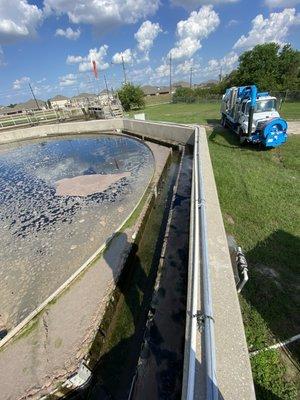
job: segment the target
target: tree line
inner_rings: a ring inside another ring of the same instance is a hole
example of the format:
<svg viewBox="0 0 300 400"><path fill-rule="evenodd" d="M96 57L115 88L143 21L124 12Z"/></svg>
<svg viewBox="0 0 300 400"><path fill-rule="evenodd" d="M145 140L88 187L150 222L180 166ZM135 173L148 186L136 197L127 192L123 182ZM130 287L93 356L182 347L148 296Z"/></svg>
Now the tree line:
<svg viewBox="0 0 300 400"><path fill-rule="evenodd" d="M288 44L281 46L276 43L265 43L267 44L257 45L251 50L247 51L240 55L237 68L224 77L219 83L208 86L210 87L184 88L177 88L173 98L173 102L194 102L200 99L215 99L225 92L227 88L234 86L241 86L256 85L262 91L298 91L299 100L300 86L300 51L294 49ZM141 88L127 82L118 92L122 105L125 111L136 108L143 108L145 105L144 98L144 94Z"/></svg>
<svg viewBox="0 0 300 400"><path fill-rule="evenodd" d="M300 52L294 49L288 44L281 46L276 43L269 43L255 46L252 50L247 51L240 55L237 68L224 77L220 82L209 87L203 88L199 87L194 89L188 88L178 88L173 97L173 102L183 101L184 98L186 102L192 102L202 98L210 99L225 93L226 89L233 86L241 86L256 85L262 91L291 91L300 92Z"/></svg>

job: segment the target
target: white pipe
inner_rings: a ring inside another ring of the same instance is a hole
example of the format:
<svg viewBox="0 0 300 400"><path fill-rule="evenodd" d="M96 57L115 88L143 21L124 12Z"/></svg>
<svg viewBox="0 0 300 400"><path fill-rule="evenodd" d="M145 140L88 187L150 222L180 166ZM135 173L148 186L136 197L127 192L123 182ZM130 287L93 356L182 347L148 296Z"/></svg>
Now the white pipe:
<svg viewBox="0 0 300 400"><path fill-rule="evenodd" d="M189 361L188 370L187 393L186 400L194 400L195 367L196 349L197 325L197 321L195 317L192 316L197 313L198 293L198 266L196 266L195 258L195 239L196 235L195 231L196 227L195 220L195 214L196 201L194 201L195 197L195 181L196 179L195 174L197 170L196 166L196 146L194 146L193 170L192 177L192 188L190 210L190 224L189 247L189 271L192 271L192 285L190 317L191 318L190 325L190 338Z"/></svg>
<svg viewBox="0 0 300 400"><path fill-rule="evenodd" d="M210 279L207 235L206 216L204 182L201 159L200 158L200 136L199 127L195 126L193 173L191 201L190 232L189 265L189 271L192 271L192 285L190 317L190 346L188 370L187 391L187 400L194 400L194 395L196 372L196 362L197 332L198 326L197 321L199 301L198 287L200 284L200 258L202 262L201 267L201 273L203 277L204 329L204 333L205 337L204 341L205 363L207 381L206 382L206 400L218 400L218 391L216 375L216 363L214 333Z"/></svg>
<svg viewBox="0 0 300 400"><path fill-rule="evenodd" d="M250 357L254 356L262 352L264 352L270 350L279 348L284 347L289 344L300 339L300 334L298 334L282 342L279 342L273 345L271 345L263 349L258 350L256 351L250 352Z"/></svg>
<svg viewBox="0 0 300 400"><path fill-rule="evenodd" d="M242 273L243 277L242 281L239 281L237 288L237 292L240 293L247 282L249 278L248 273L248 271L246 267L245 269L243 269Z"/></svg>
<svg viewBox="0 0 300 400"><path fill-rule="evenodd" d="M200 136L199 127L196 127L195 133L197 134L197 139L196 143L197 149L197 164L199 179L199 193L198 202L200 209L201 239L200 243L201 249L202 269L203 283L202 287L203 291L204 330L205 338L204 344L205 350L205 354L206 376L207 380L206 385L206 400L218 400L218 391L216 373L216 364L215 345L213 313L211 287L209 258L208 255L208 247L207 230L205 189L201 157L199 156L200 150Z"/></svg>

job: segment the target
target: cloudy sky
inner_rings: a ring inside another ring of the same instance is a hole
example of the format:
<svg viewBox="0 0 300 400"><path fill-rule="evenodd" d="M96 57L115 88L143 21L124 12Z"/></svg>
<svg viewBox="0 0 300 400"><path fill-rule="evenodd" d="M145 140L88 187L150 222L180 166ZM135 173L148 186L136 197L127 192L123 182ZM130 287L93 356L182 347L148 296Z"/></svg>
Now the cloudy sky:
<svg viewBox="0 0 300 400"><path fill-rule="evenodd" d="M224 74L231 71L235 67L239 54L257 44L274 41L281 44L290 43L296 48L300 49L300 0L35 0L0 0L0 105L27 100L30 96L28 83L31 83L38 98L47 99L57 94L74 95L84 91L94 92L104 87L104 73L110 87L117 88L123 81L122 56L125 63L128 79L136 84L167 84L169 72L168 59L172 55L174 80L188 80L191 67L194 71L194 81L199 82L218 77L221 67ZM95 60L99 70L99 78L96 82L91 71L91 60Z"/></svg>

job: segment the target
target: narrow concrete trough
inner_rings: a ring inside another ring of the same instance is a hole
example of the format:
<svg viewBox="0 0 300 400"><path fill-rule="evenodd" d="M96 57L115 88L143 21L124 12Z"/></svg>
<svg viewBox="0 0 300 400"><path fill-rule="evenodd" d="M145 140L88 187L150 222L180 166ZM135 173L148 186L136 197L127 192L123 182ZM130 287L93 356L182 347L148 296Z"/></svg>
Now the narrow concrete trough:
<svg viewBox="0 0 300 400"><path fill-rule="evenodd" d="M2 242L8 241L4 252L1 256L4 295L0 303L2 329L7 331L0 342L1 399L38 399L53 393L56 398L64 395L68 390L79 386L89 379L88 353L132 245L142 229L144 220L156 194L161 175L166 166L172 150L170 146L194 145L195 127L155 122L138 121L127 119L114 119L39 126L2 132L0 136L0 157L7 168L14 162L6 154L15 154L14 160L24 160L17 165L29 176L36 175L45 183L40 167L42 156L45 177L50 169L49 153L66 157L60 146L68 153L70 145L76 154L85 153L85 163L75 160L69 164L68 169L60 168L47 183L53 192L53 181L60 191L56 196L79 196L81 180L75 185L77 191L70 193L74 188L74 181L66 183L65 179L76 176L94 176L91 191L82 197L87 197L110 190L115 202L97 203L97 196L83 209L76 210L69 225L61 226L57 234L54 228L41 229L41 243L45 243L46 252L41 254L42 267L37 275L32 273L33 265L38 265L39 256L29 257L40 233L29 231L35 237L27 248L26 259L22 252L23 235L24 229L16 230L15 252L18 262L14 260L10 245L14 239L7 240L11 230L3 222ZM210 266L215 328L216 374L220 399L255 399L250 365L242 321L218 198L204 129L200 128L200 156L203 161L203 169L207 202L208 247ZM194 373L192 398L205 399L205 366L203 333L197 332L196 367ZM186 318L187 323L182 398L186 400L189 389L190 326L193 271L189 270ZM101 138L108 140L108 133L118 150L112 153L104 170L97 165L86 163L87 152L101 152ZM119 188L96 180L97 175L109 174L120 174L115 182ZM30 207L37 207L36 203L20 201L21 206L30 212ZM9 301L10 290L15 285L16 291L13 301ZM3 201L0 206L8 213L7 202ZM13 274L9 275L9 267L15 264ZM199 290L201 294L201 268L200 264ZM36 150L37 157L33 160L32 149ZM72 222L76 228L71 236ZM122 158L119 151L129 154ZM25 153L31 148L29 159ZM112 215L111 221L107 221L107 215ZM48 238L48 229L54 230ZM47 268L51 273L47 280ZM199 308L203 307L199 296ZM10 213L16 212L10 207Z"/></svg>

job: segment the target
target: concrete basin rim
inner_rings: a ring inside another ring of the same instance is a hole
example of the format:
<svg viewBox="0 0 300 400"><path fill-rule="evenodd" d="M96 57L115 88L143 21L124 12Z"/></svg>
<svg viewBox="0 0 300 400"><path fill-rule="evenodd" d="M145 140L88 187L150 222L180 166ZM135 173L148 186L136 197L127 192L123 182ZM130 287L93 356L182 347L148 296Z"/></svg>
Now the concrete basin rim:
<svg viewBox="0 0 300 400"><path fill-rule="evenodd" d="M150 146L141 139L132 137L133 136L116 133L110 134L113 136L127 137L142 143L148 148L152 155L154 162L154 167L153 172L142 194L136 203L132 210L117 228L113 234L74 272L66 281L38 306L26 317L9 332L7 334L4 338L0 340L0 351L13 339L19 334L22 334L22 332L32 321L36 317L52 302L61 296L65 290L70 287L73 282L90 266L102 253L108 246L112 240L123 228L131 218L142 202L147 195L148 190L151 189L151 184L154 178L156 170L155 163L155 156ZM89 135L88 131L83 133ZM28 137L27 141L33 139ZM40 139L43 137L33 138L36 139ZM0 142L0 148L1 146L1 140Z"/></svg>

